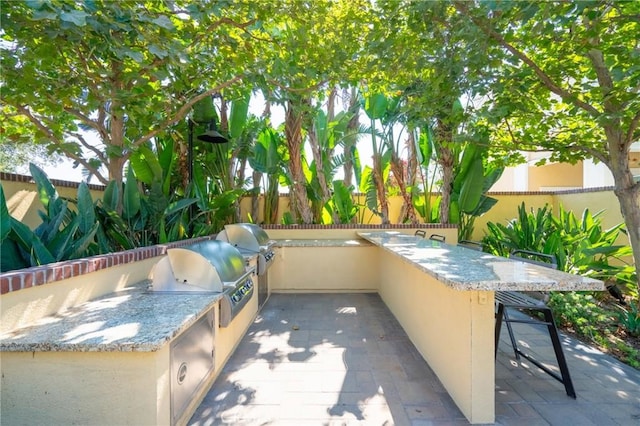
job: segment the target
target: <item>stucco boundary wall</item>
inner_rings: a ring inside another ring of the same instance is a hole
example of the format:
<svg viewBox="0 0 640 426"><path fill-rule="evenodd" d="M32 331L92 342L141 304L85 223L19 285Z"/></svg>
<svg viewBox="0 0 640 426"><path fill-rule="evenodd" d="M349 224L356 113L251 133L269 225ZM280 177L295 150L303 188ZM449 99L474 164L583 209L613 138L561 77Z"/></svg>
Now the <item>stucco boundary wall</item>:
<svg viewBox="0 0 640 426"><path fill-rule="evenodd" d="M486 214L475 221L474 239L481 239L487 222L504 223L517 216L517 208L523 201L529 210L534 210L547 204L551 206L556 215L561 204L565 210L572 210L579 217L587 207L592 213L603 210L602 218L604 227L609 228L623 221L618 205L618 201L613 192L613 186L581 189L513 192L491 192L490 196L497 199L498 203ZM4 190L10 214L33 229L41 223L37 211L43 208L37 197L36 186L31 176L0 172L0 181ZM53 183L61 197L76 198L78 183L52 179ZM391 196L389 209L391 223L397 223L402 204L402 196ZM365 208L364 213L357 215L363 224L380 224L380 218ZM252 200L249 196L241 200L241 220L249 221ZM278 217L279 224L289 206L288 194L280 194ZM101 185L90 184L89 188L94 200L100 199L105 187ZM264 197L260 196L257 223L263 223L262 213ZM358 195L356 202L364 206L364 195Z"/></svg>

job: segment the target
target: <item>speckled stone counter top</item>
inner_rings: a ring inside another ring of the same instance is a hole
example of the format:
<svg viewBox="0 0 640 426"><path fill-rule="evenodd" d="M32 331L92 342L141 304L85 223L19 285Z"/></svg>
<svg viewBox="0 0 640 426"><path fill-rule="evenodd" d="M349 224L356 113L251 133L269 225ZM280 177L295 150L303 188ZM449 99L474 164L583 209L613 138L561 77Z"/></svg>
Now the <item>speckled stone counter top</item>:
<svg viewBox="0 0 640 426"><path fill-rule="evenodd" d="M373 245L369 241L358 239L283 239L281 240L276 240L275 246L278 247L356 247L369 246Z"/></svg>
<svg viewBox="0 0 640 426"><path fill-rule="evenodd" d="M384 232L359 232L358 235L420 269L447 285L458 290L523 291L538 290L543 291L605 290L604 284L600 281L515 260L495 256L470 249L447 244L393 231Z"/></svg>
<svg viewBox="0 0 640 426"><path fill-rule="evenodd" d="M141 283L83 304L56 315L48 317L34 325L13 330L0 335L0 351L25 352L42 351L107 352L128 352L132 351L149 352L156 351L169 342L211 308L222 297L222 293L170 294L155 294L145 293L148 283Z"/></svg>

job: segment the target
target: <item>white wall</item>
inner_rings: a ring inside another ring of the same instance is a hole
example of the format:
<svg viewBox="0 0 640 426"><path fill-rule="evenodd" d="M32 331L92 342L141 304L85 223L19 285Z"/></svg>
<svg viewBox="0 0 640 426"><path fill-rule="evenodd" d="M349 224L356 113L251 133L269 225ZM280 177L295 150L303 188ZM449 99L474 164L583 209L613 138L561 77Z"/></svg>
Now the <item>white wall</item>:
<svg viewBox="0 0 640 426"><path fill-rule="evenodd" d="M596 163L590 159L585 159L583 162L583 188L605 187L614 185L613 176L607 167L602 163Z"/></svg>

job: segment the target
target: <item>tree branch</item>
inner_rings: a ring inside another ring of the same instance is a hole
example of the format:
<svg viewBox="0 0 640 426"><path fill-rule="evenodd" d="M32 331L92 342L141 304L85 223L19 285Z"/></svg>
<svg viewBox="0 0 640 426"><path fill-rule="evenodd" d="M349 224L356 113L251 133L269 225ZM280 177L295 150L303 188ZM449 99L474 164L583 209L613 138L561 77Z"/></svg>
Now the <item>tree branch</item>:
<svg viewBox="0 0 640 426"><path fill-rule="evenodd" d="M513 133L507 119L505 117L504 121L513 144L521 151L532 152L548 152L557 151L560 149L571 151L581 151L590 156L597 159L605 164L609 164L610 160L604 153L603 151L593 149L587 146L570 144L563 146L559 146L555 144L551 144L547 147L544 143L531 145L527 143L518 140ZM533 146L540 147L534 149ZM531 146L531 148L527 148L527 146Z"/></svg>
<svg viewBox="0 0 640 426"><path fill-rule="evenodd" d="M161 124L155 129L133 142L132 146L139 146L152 138L170 126L187 116L192 106L196 104L199 101L209 96L211 96L225 88L226 88L241 80L244 76L240 75L220 84L214 88L206 91L192 98L179 109L177 113L172 116L172 117Z"/></svg>
<svg viewBox="0 0 640 426"><path fill-rule="evenodd" d="M637 129L640 124L640 109L632 119L624 139L624 147L628 150L632 143L633 143L635 130Z"/></svg>
<svg viewBox="0 0 640 426"><path fill-rule="evenodd" d="M23 106L18 106L17 109L21 114L28 118L31 123L35 125L38 129L50 138L54 145L62 145L63 141L58 138L38 117L34 116L28 108ZM70 151L65 151L65 155L92 172L101 183L108 184L108 180L94 167L86 160L82 157Z"/></svg>
<svg viewBox="0 0 640 426"><path fill-rule="evenodd" d="M74 108L64 107L65 112L69 113L75 117L80 121L98 132L102 137L103 133L103 129L97 122L92 120L80 111ZM107 141L107 139L104 140Z"/></svg>
<svg viewBox="0 0 640 426"><path fill-rule="evenodd" d="M89 143L84 137L84 136L78 133L72 132L68 133L80 142L82 146L91 151L99 158L101 162L106 163L106 159L103 152L94 146Z"/></svg>
<svg viewBox="0 0 640 426"><path fill-rule="evenodd" d="M49 138L51 139L53 143L57 145L61 145L63 141L58 138L40 119L32 114L28 107L20 105L16 107L18 112L28 118L30 122L34 125Z"/></svg>
<svg viewBox="0 0 640 426"><path fill-rule="evenodd" d="M564 101L577 106L587 112L596 119L601 114L596 108L586 102L580 100L579 98L557 84L531 59L524 53L516 48L504 39L504 37L495 30L471 15L466 2L454 1L454 6L459 12L466 16L483 32L488 36L496 41L515 56L529 66L535 73L543 84L551 91L561 97Z"/></svg>

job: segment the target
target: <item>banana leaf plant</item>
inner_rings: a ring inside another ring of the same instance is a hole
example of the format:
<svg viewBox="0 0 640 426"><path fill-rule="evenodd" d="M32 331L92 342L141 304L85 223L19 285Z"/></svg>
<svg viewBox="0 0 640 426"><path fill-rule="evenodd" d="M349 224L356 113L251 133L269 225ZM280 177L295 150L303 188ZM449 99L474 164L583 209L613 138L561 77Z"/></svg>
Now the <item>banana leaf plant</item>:
<svg viewBox="0 0 640 426"><path fill-rule="evenodd" d="M452 172L454 177L449 196L449 209L441 209L442 196L437 197L432 203L430 195L432 187L423 180L423 185L425 192L423 197L413 197L414 204L426 222L444 222L440 216L443 210L448 211L447 223L459 224L458 238L462 240L472 238L474 220L488 211L496 204L497 200L487 195L490 189L501 176L504 168L491 164L486 161L488 142L488 136L480 130L477 135L472 135L468 141L461 141L450 145L447 151L452 157ZM417 139L417 150L422 171L423 177L429 173L431 159L439 154L438 142L431 127L427 126ZM431 184L436 180L432 177Z"/></svg>
<svg viewBox="0 0 640 426"><path fill-rule="evenodd" d="M382 224L389 224L389 210L386 187L386 182L388 178L390 167L391 153L383 139L379 141L380 135L376 130L376 120L381 120L387 112L389 101L385 95L381 93L373 93L364 96L363 101L363 108L370 121L372 152L372 167L365 167L362 176L360 188L366 195L366 203L370 210L380 217Z"/></svg>
<svg viewBox="0 0 640 426"><path fill-rule="evenodd" d="M196 202L196 198L183 198L183 191L177 191L178 182L172 182L176 161L173 138L168 137L158 139L154 150L150 145L140 146L130 157L130 164L127 170L126 180L121 188L113 181L106 186L103 198L95 207L101 224L99 240L111 245L111 250L120 250L184 239L189 237L189 209ZM121 213L118 212L118 205L122 206Z"/></svg>
<svg viewBox="0 0 640 426"><path fill-rule="evenodd" d="M339 169L343 167L345 160L344 154L334 154L336 148L344 144L352 114L344 111L339 113L331 120L324 111L318 108L315 115L312 132L312 136L309 137L313 159L306 172L308 195L311 200L315 223L339 223L340 219L337 215L328 219L325 213L326 204L332 197L332 192L329 183L333 181L335 175Z"/></svg>
<svg viewBox="0 0 640 426"><path fill-rule="evenodd" d="M593 214L586 208L579 218L571 211L566 211L560 206L558 216L554 215L551 207L547 205L530 212L523 203L518 207L517 216L505 224L489 222L483 244L488 252L498 255L508 257L510 252L516 249L527 250L555 255L558 262L558 269L568 272L601 280L611 283L619 283L626 287L626 291L636 299L635 285L637 278L635 268L627 260L631 254L630 246L617 243L621 232L624 232L623 222L608 229L603 229L600 216L602 212Z"/></svg>
<svg viewBox="0 0 640 426"><path fill-rule="evenodd" d="M357 217L360 206L355 203L352 196L354 188L353 186L347 187L342 180L333 180L333 193L331 198L327 203L323 212L323 223L335 223L335 217L338 217L338 223L352 223Z"/></svg>
<svg viewBox="0 0 640 426"><path fill-rule="evenodd" d="M431 128L427 127L424 131L412 130L419 135L413 138L416 144L415 150L417 158L417 163L420 169L421 189L414 186L410 188L413 206L416 212L421 216L425 223L437 223L439 220L439 206L438 202L434 202L432 195L434 186L436 181L436 169L432 164L434 145L434 139Z"/></svg>
<svg viewBox="0 0 640 426"><path fill-rule="evenodd" d="M264 198L262 218L265 224L277 224L279 195L279 184L286 174L286 150L284 147L283 137L281 133L269 126L263 129L258 136L252 154L249 158L249 163L254 171L253 181L254 183L254 197L258 196L260 186L264 187ZM258 218L257 211L254 211L253 217Z"/></svg>
<svg viewBox="0 0 640 426"><path fill-rule="evenodd" d="M252 150L256 135L262 126L261 122L248 114L250 91L231 101L230 115L226 117L227 107L227 101L222 99L221 116L221 126L220 131L228 137L228 143L199 145L197 154L194 158L193 194L197 201L198 212L193 216L193 236L205 235L217 232L227 223L236 222L240 219L239 199L247 193L244 187L246 183L245 172L247 162Z"/></svg>
<svg viewBox="0 0 640 426"><path fill-rule="evenodd" d="M84 257L99 253L99 248L95 237L99 227L94 211L94 204L88 187L85 182L79 185L77 195L77 209L71 209L69 205L70 201L62 198L43 171L31 163L30 170L37 187L37 191L44 210L38 212L42 222L39 226L32 230L9 214L4 193L0 185L0 212L2 216L1 223L0 241L1 271L7 271Z"/></svg>
<svg viewBox="0 0 640 426"><path fill-rule="evenodd" d="M473 232L473 226L475 219L490 210L498 201L486 195L489 190L502 175L504 167L486 163L486 154L489 144L487 134L480 134L480 140L474 140L458 146L463 146L460 160L454 168L455 177L451 194L451 204L449 210L449 223L459 224L458 233L459 240L470 240Z"/></svg>

